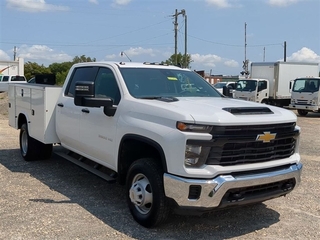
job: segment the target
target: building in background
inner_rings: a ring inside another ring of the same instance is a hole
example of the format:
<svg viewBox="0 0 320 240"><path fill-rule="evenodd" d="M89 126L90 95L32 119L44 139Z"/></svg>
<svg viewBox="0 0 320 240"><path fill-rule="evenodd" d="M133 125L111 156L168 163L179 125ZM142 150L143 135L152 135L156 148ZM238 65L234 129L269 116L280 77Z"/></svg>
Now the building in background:
<svg viewBox="0 0 320 240"><path fill-rule="evenodd" d="M201 71L194 71L197 73L201 76L212 85L219 82L237 82L235 81L239 80L239 76L225 75L212 75L207 73L206 74L204 70L199 70Z"/></svg>
<svg viewBox="0 0 320 240"><path fill-rule="evenodd" d="M4 61L0 60L0 75L19 75L23 76L24 74L24 59L22 58L17 58L17 60L13 61Z"/></svg>

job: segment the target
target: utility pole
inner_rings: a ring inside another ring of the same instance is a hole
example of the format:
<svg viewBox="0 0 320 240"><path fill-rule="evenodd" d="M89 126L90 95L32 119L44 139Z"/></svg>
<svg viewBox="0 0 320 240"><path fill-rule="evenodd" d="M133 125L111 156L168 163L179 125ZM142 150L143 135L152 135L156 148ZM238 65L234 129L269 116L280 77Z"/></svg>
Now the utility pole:
<svg viewBox="0 0 320 240"><path fill-rule="evenodd" d="M264 50L263 57L263 62L265 62L265 47L262 49Z"/></svg>
<svg viewBox="0 0 320 240"><path fill-rule="evenodd" d="M16 58L16 46L14 46L14 54L13 59L15 62Z"/></svg>
<svg viewBox="0 0 320 240"><path fill-rule="evenodd" d="M183 14L181 15L185 16L185 11L184 9L179 12L178 11L176 8L175 13L176 14L172 15L175 19L174 23L174 27L175 35L174 34L175 40L175 65L179 64L177 62L177 40L178 24L178 15Z"/></svg>
<svg viewBox="0 0 320 240"><path fill-rule="evenodd" d="M244 52L245 58L243 62L243 71L241 72L240 73L246 77L244 78L247 78L249 74L248 68L248 64L249 60L247 59L246 52L247 45L246 36L246 29L247 25L245 21L245 37Z"/></svg>
<svg viewBox="0 0 320 240"><path fill-rule="evenodd" d="M189 68L187 58L187 16L185 12L184 11L185 25L185 55L184 53L185 57L185 68Z"/></svg>
<svg viewBox="0 0 320 240"><path fill-rule="evenodd" d="M284 41L284 62L286 62L286 49L287 45L286 47L286 41Z"/></svg>
<svg viewBox="0 0 320 240"><path fill-rule="evenodd" d="M248 67L248 62L246 54L247 43L246 36L247 35L246 30L247 25L245 21L245 77L247 78L249 74Z"/></svg>

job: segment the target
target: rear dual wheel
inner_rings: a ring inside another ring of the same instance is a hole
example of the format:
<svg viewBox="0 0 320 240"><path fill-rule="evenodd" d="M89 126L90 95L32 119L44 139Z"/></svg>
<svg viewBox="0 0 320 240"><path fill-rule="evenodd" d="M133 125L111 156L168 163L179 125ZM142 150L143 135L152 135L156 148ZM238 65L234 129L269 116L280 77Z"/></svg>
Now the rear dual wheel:
<svg viewBox="0 0 320 240"><path fill-rule="evenodd" d="M52 151L52 144L45 144L33 138L29 135L27 123L25 123L21 126L19 139L20 143L20 151L23 158L27 161L37 160L42 159L47 159L51 157Z"/></svg>

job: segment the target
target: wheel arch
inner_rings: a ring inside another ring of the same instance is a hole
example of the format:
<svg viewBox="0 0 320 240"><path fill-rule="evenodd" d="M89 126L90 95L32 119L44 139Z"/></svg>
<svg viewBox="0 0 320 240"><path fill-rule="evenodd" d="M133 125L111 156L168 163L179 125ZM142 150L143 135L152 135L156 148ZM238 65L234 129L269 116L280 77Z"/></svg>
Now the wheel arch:
<svg viewBox="0 0 320 240"><path fill-rule="evenodd" d="M25 123L27 123L28 126L28 123L26 115L22 113L20 113L18 117L17 124L18 129L21 129L21 126Z"/></svg>
<svg viewBox="0 0 320 240"><path fill-rule="evenodd" d="M119 182L124 185L127 172L131 164L136 160L142 158L153 158L159 160L164 172L167 172L167 167L165 155L163 150L160 144L153 140L149 138L142 136L134 134L127 134L123 136L120 142L118 156L118 166Z"/></svg>

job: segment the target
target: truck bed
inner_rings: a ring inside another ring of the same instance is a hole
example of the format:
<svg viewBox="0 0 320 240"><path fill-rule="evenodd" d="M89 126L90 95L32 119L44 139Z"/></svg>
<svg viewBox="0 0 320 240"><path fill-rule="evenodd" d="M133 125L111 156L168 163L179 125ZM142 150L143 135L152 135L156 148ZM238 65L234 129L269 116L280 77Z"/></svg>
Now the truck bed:
<svg viewBox="0 0 320 240"><path fill-rule="evenodd" d="M49 85L27 84L9 84L8 96L9 98L9 126L19 129L20 127L17 121L18 118L17 114L24 113L27 118L28 128L30 136L46 144L51 143L58 143L59 141L56 131L55 124L55 107L61 91L61 87Z"/></svg>

